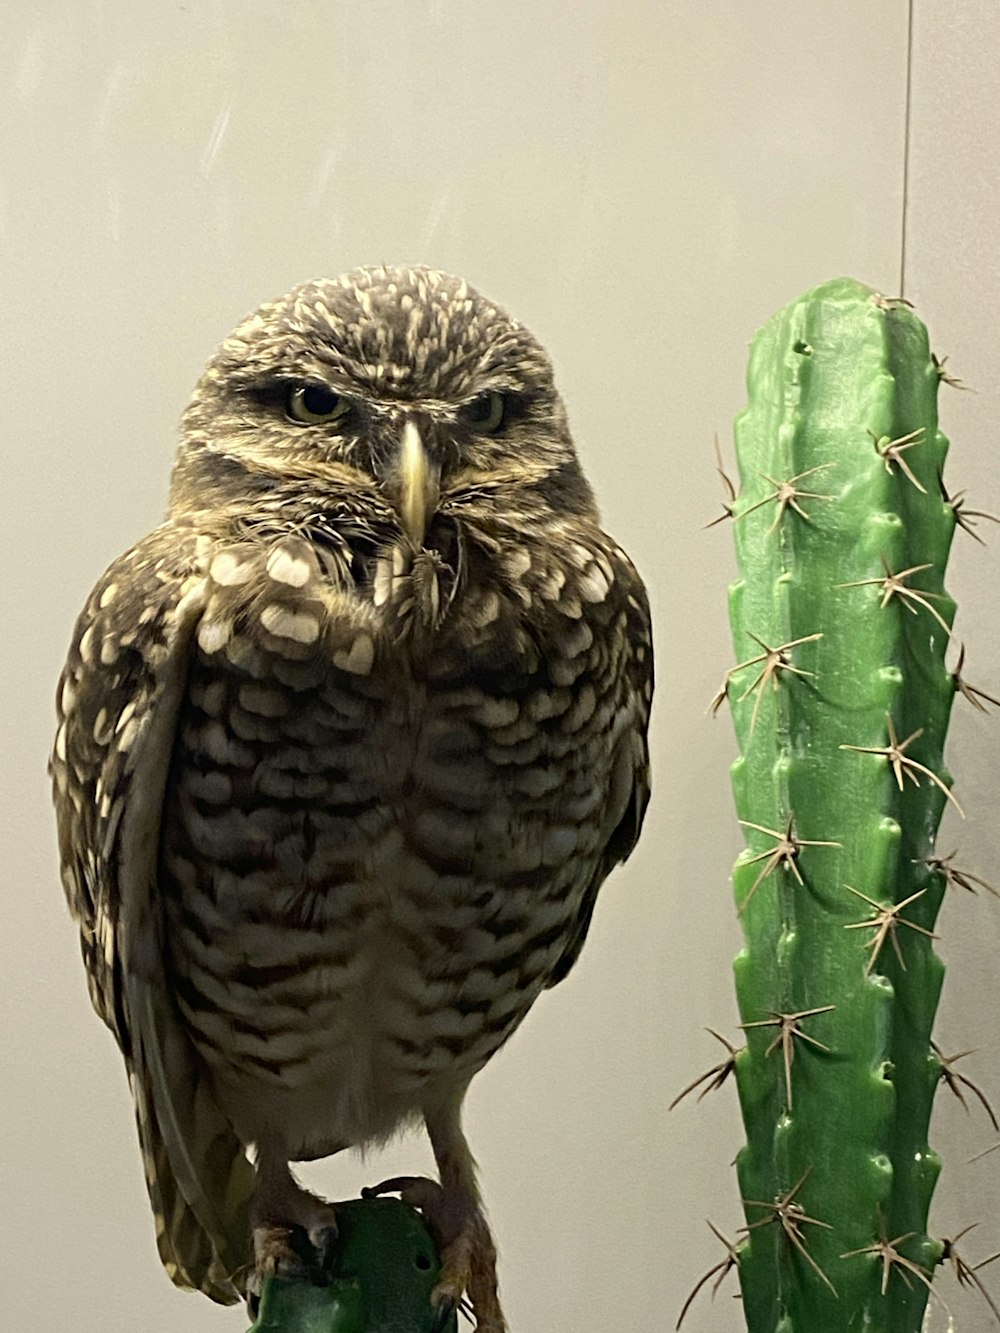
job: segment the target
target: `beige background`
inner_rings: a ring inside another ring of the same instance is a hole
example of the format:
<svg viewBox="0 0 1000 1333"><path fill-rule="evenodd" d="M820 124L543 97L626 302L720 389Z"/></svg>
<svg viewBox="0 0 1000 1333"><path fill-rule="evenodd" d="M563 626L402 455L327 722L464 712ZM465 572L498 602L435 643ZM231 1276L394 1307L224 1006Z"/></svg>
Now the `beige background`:
<svg viewBox="0 0 1000 1333"><path fill-rule="evenodd" d="M729 659L724 590L734 570L727 527L701 530L721 501L710 445L741 405L745 345L754 328L785 301L825 278L848 272L895 295L899 284L907 9L906 0L705 0L512 0L358 0L5 0L0 25L3 437L7 849L3 857L2 1191L0 1325L14 1329L92 1333L243 1330L244 1317L172 1290L156 1260L126 1088L115 1047L89 1010L74 934L60 899L44 765L52 724L51 696L74 615L103 565L156 521L164 504L175 422L204 357L245 311L299 280L378 260L424 262L460 272L523 318L549 345L608 527L630 548L650 583L659 639L655 796L641 850L607 888L583 963L475 1083L467 1121L503 1254L503 1284L514 1333L669 1329L694 1279L719 1257L704 1217L731 1233L741 1222L730 1164L741 1138L732 1088L667 1114L673 1093L718 1057L704 1023L730 1031L736 1018L728 965L739 941L726 877L739 845L726 772L735 750L727 717L711 722L704 710ZM943 390L944 427L954 439L950 483L1000 511L997 122L1000 21L995 0L916 0L908 293L975 395ZM961 1067L1000 1100L1000 901L954 893L941 918L941 948L950 964L938 1035L946 1051L981 1046ZM932 1219L943 1235L981 1218L968 1258L1000 1250L1000 1151L973 1167L964 1161L999 1136L942 1093L932 1134L947 1163ZM997 728L958 701L949 755L969 818L961 830L949 812L943 848L961 843L963 863L999 880ZM951 577L974 683L1000 693L999 535L986 552L958 533ZM309 1176L340 1197L391 1171L425 1167L425 1145L408 1140L367 1164L345 1159ZM714 1305L700 1301L685 1328L712 1333L742 1328L731 1277ZM987 1329L986 1310L947 1279L941 1286L963 1333ZM1000 1293L1000 1262L983 1275Z"/></svg>

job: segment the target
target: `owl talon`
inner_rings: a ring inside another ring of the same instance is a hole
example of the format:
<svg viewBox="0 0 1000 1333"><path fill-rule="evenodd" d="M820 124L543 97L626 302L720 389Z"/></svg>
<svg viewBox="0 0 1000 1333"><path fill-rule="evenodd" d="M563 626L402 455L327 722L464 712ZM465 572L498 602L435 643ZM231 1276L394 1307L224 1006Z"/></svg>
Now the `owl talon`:
<svg viewBox="0 0 1000 1333"><path fill-rule="evenodd" d="M456 1310L456 1301L450 1296L446 1296L436 1304L434 1321L430 1333L445 1333Z"/></svg>
<svg viewBox="0 0 1000 1333"><path fill-rule="evenodd" d="M323 1273L329 1275L333 1270L335 1260L338 1235L337 1226L327 1225L311 1227L307 1233L309 1241L315 1256L318 1269Z"/></svg>
<svg viewBox="0 0 1000 1333"><path fill-rule="evenodd" d="M245 1303L248 1316L255 1324L260 1311L261 1297L261 1279L255 1271L247 1281L245 1293Z"/></svg>
<svg viewBox="0 0 1000 1333"><path fill-rule="evenodd" d="M253 1236L256 1261L256 1289L261 1286L264 1278L271 1276L300 1278L322 1286L331 1281L337 1236L336 1226L330 1225L317 1225L307 1229L297 1224L291 1226L267 1225L256 1228Z"/></svg>
<svg viewBox="0 0 1000 1333"><path fill-rule="evenodd" d="M338 1229L332 1225L315 1225L308 1230L301 1226L260 1225L254 1229L253 1238L256 1264L246 1283L246 1307L249 1316L255 1323L259 1315L264 1282L267 1277L298 1278L319 1286L327 1285L332 1278Z"/></svg>

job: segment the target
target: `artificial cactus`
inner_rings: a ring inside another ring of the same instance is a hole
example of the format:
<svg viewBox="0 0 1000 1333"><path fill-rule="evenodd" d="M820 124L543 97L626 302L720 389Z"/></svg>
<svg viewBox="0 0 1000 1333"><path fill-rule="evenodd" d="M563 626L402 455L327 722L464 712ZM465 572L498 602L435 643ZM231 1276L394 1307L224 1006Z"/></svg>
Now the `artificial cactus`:
<svg viewBox="0 0 1000 1333"><path fill-rule="evenodd" d="M432 1305L432 1293L441 1269L437 1248L421 1216L407 1204L393 1198L369 1197L337 1203L338 1240L332 1273L322 1286L303 1278L266 1277L255 1322L248 1333L456 1333L457 1321L454 1311Z"/></svg>
<svg viewBox="0 0 1000 1333"><path fill-rule="evenodd" d="M933 928L948 876L934 856L934 838L951 786L942 751L957 676L945 665L955 607L942 583L957 511L940 484L947 442L938 429L936 403L942 368L930 355L925 328L904 303L889 301L846 278L820 286L776 315L754 339L748 376L749 404L735 424L741 488L732 508L740 576L729 593L736 662L724 681L741 751L732 771L736 807L748 841L732 877L746 942L734 965L746 1045L734 1059L747 1137L736 1164L747 1224L729 1261L738 1271L750 1333L916 1333L943 1245L927 1235L927 1213L940 1162L926 1140L932 1100L943 1069L930 1036L944 969L933 948Z"/></svg>

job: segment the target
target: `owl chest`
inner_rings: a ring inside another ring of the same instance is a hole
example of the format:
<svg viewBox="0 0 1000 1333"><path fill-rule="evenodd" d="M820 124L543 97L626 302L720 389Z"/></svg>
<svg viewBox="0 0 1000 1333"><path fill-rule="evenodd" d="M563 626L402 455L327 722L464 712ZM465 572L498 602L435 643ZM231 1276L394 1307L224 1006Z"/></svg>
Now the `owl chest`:
<svg viewBox="0 0 1000 1333"><path fill-rule="evenodd" d="M558 966L604 846L609 764L621 712L613 673L579 652L579 639L550 658L517 620L498 625L487 601L469 648L443 633L419 661L388 634L369 634L370 618L328 615L322 635L313 603L224 617L211 606L197 642L178 724L164 811L160 864L169 970L182 1015L202 1056L232 1093L232 1115L259 1104L262 1083L281 1096L293 1088L305 1143L313 1111L307 1089L337 1084L353 1091L330 1123L355 1125L358 1136L395 1122L428 1080L456 1067L477 1068L507 1038ZM400 1101L380 1101L385 1088L397 1088Z"/></svg>
<svg viewBox="0 0 1000 1333"><path fill-rule="evenodd" d="M593 821L601 799L600 745L543 725L528 701L498 697L461 678L433 687L398 667L372 672L362 680L317 657L294 664L259 652L251 663L200 653L193 666L179 725L164 814L161 865L178 960L208 939L219 968L234 974L254 948L273 928L294 952L322 946L333 956L371 946L370 966L402 950L420 971L441 974L509 947L502 934L534 913L547 927L569 915L595 849Z"/></svg>
<svg viewBox="0 0 1000 1333"><path fill-rule="evenodd" d="M200 1052L241 1107L247 1078L277 1090L303 1090L331 1081L353 1090L353 1107L338 1110L335 1123L356 1125L359 1135L404 1113L402 1102L375 1106L373 1088L394 1087L404 1101L446 1068L483 1063L527 1012L561 954L596 852L593 828L570 815L593 814L600 800L593 767L574 745L562 755L517 730L518 707L459 680L435 690L400 673L368 676L362 689L337 668L291 684L279 663L251 672L201 654L194 664L180 721L164 816L161 869L171 970L181 1011Z"/></svg>
<svg viewBox="0 0 1000 1333"><path fill-rule="evenodd" d="M523 551L471 560L459 589L445 577L451 567L440 550L410 555L395 548L380 558L371 580L351 584L336 558L290 534L270 547L247 544L218 551L208 566L208 600L196 633L193 663L177 735L164 824L165 870L238 913L350 912L346 885L364 886L358 914L406 910L426 879L460 881L473 897L486 885L522 886L530 876L537 894L564 893L567 879L579 878L594 851L621 695L621 643L606 599L611 577L595 564L572 584L556 563L532 603L519 581L531 563ZM578 560L599 561L595 553L577 546ZM262 905L246 885L261 883Z"/></svg>
<svg viewBox="0 0 1000 1333"><path fill-rule="evenodd" d="M163 844L168 857L184 859L202 886L240 878L244 884L266 876L271 913L279 915L298 893L325 894L349 882L371 878L382 844L398 840L408 825L451 795L461 805L474 787L486 798L488 783L474 739L447 708L436 707L404 672L369 675L362 681L327 662L296 663L258 652L250 665L200 655L194 665L181 715L168 789ZM435 784L435 737L446 747L450 761ZM262 910L243 893L238 910Z"/></svg>

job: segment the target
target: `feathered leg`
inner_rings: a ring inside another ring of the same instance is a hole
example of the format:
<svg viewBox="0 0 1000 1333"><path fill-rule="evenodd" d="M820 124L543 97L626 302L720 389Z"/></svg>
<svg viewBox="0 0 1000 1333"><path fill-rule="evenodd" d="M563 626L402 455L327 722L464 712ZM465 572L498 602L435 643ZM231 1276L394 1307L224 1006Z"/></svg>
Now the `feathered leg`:
<svg viewBox="0 0 1000 1333"><path fill-rule="evenodd" d="M402 1178L386 1181L367 1193L399 1191L404 1201L420 1210L439 1248L443 1268L431 1297L440 1312L439 1326L444 1328L447 1317L458 1307L466 1291L476 1320L476 1333L509 1333L498 1297L495 1245L482 1208L476 1177L476 1165L461 1126L461 1095L454 1099L424 1107L424 1118L440 1175L440 1184L424 1178Z"/></svg>

